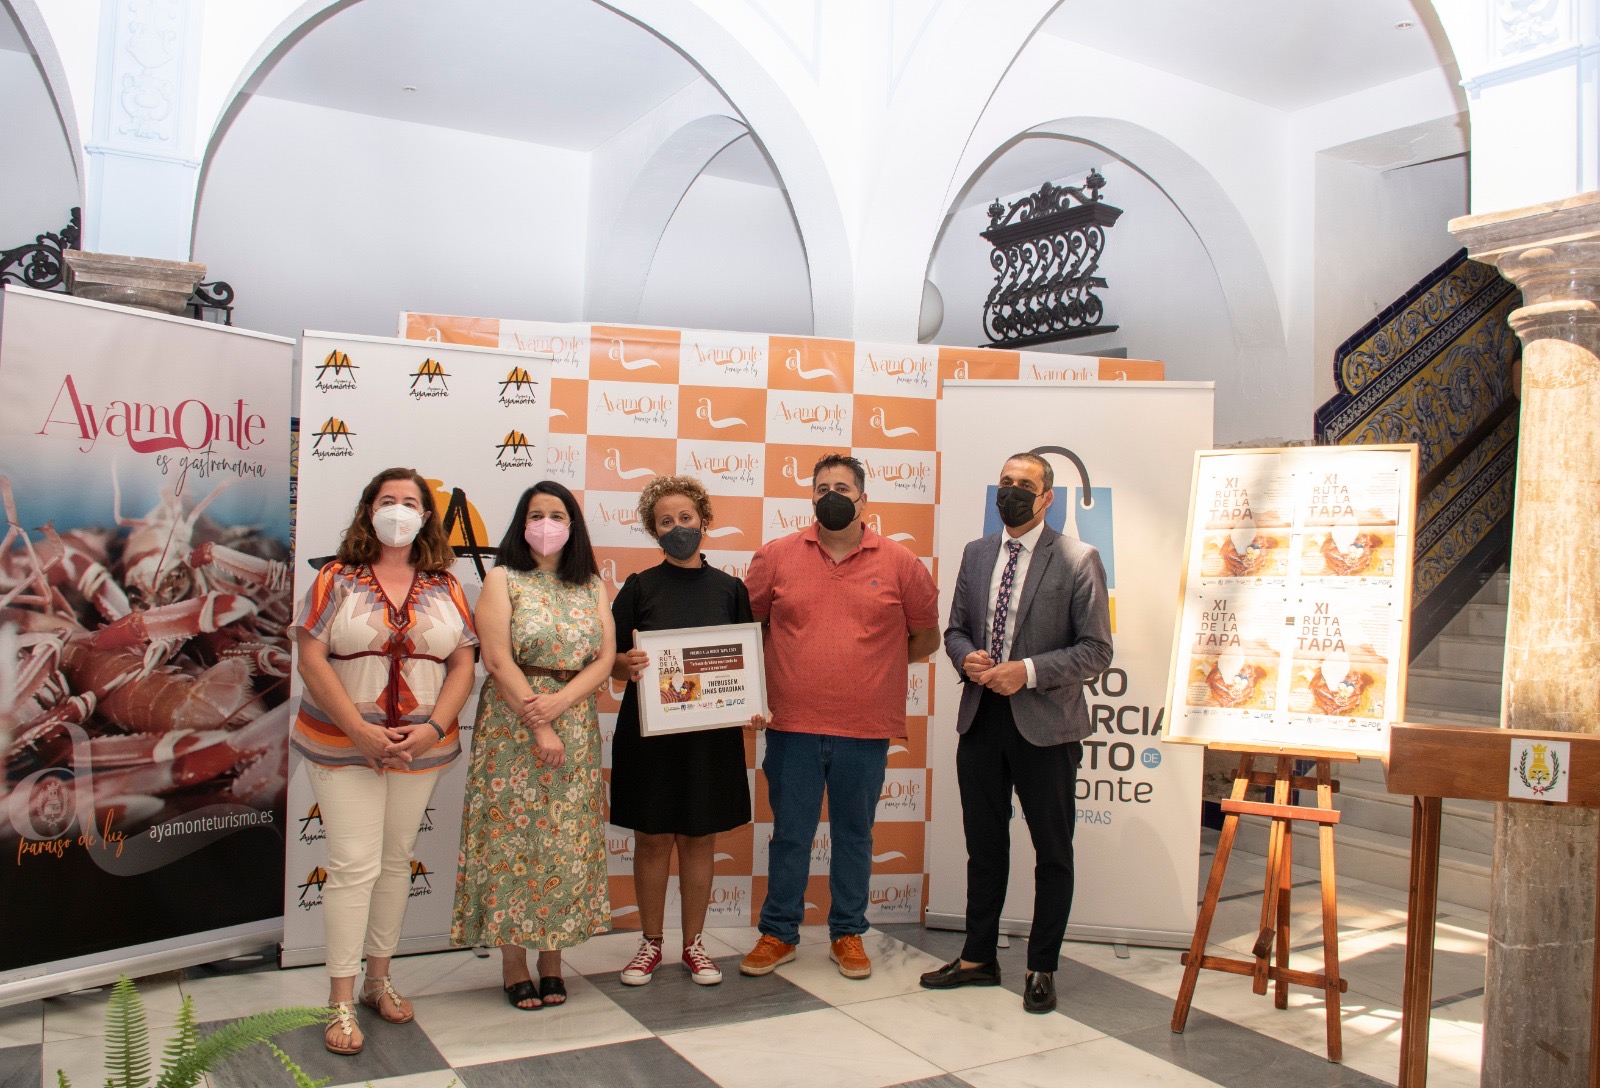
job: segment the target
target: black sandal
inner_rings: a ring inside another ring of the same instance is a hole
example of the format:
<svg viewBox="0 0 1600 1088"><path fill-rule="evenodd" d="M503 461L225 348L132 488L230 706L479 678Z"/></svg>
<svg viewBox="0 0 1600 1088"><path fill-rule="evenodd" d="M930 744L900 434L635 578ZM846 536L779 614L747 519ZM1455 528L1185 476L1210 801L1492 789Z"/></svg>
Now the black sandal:
<svg viewBox="0 0 1600 1088"><path fill-rule="evenodd" d="M549 1004L553 1006L564 1004L568 997L563 978L559 976L544 976L540 978L539 989L539 995L542 1004ZM552 997L560 999L555 1001L550 1001Z"/></svg>
<svg viewBox="0 0 1600 1088"><path fill-rule="evenodd" d="M505 993L510 1004L521 1011L536 1011L543 1007L543 1002L540 994L531 979L525 979L503 987ZM530 1006L522 1005L523 1001L534 1000L540 1003Z"/></svg>

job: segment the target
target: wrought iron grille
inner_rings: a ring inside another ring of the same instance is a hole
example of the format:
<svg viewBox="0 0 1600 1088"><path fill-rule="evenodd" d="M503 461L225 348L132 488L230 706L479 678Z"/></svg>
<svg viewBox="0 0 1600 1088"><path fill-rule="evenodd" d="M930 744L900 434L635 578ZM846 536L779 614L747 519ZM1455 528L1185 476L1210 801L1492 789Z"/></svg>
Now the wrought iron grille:
<svg viewBox="0 0 1600 1088"><path fill-rule="evenodd" d="M70 211L68 224L59 231L39 234L33 242L0 252L0 283L14 283L41 290L66 292L63 251L81 249L81 209L74 206ZM191 317L197 320L213 320L231 326L235 291L226 281L210 281L198 284L187 304Z"/></svg>
<svg viewBox="0 0 1600 1088"><path fill-rule="evenodd" d="M42 290L64 290L65 267L61 255L63 250L79 248L80 228L80 208L71 208L68 224L56 232L48 232L38 235L33 242L0 252L0 282L14 283Z"/></svg>
<svg viewBox="0 0 1600 1088"><path fill-rule="evenodd" d="M1096 274L1108 231L1123 211L1103 202L1101 194L1106 180L1093 169L1082 187L1056 185L1047 180L1038 191L1006 206L997 200L989 206L990 227L980 234L995 248L990 259L997 278L984 303L983 327L993 346L1014 347L1116 331L1118 325L1101 326L1105 308L1095 289L1107 287L1107 281Z"/></svg>

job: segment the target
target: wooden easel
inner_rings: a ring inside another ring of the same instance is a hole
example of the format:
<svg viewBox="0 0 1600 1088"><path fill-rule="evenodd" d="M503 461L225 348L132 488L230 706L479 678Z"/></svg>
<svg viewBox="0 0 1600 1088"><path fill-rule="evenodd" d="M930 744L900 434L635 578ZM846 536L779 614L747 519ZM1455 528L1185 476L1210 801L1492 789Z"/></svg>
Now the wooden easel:
<svg viewBox="0 0 1600 1088"><path fill-rule="evenodd" d="M1333 829L1341 814L1332 808L1332 796L1339 786L1332 778L1332 763L1359 761L1356 755L1323 751L1297 751L1240 745L1218 745L1214 748L1241 753L1231 796L1220 805L1226 815L1189 951L1182 957L1185 969L1170 1028L1180 1034L1184 1029L1201 968L1252 977L1252 992L1265 996L1270 982L1274 987L1274 1006L1286 1009L1289 984L1321 989L1325 996L1328 1059L1335 1063L1342 1059L1340 996L1348 987L1339 972ZM1270 817L1271 822L1260 929L1250 959L1206 955L1206 947L1241 814ZM1317 973L1289 968L1290 893L1292 882L1292 824L1297 820L1314 822L1319 830L1323 945L1323 970ZM1289 804L1289 790L1316 790L1316 808ZM1244 800L1250 787L1271 787L1271 803ZM1316 769L1310 777L1293 774L1296 759L1314 760ZM1253 771L1256 758L1275 757L1275 772Z"/></svg>

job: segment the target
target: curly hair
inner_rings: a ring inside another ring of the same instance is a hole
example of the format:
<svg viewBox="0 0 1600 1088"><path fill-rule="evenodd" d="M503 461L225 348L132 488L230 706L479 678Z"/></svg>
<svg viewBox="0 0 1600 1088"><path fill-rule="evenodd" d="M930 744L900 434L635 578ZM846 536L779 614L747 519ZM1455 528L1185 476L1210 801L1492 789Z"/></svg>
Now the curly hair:
<svg viewBox="0 0 1600 1088"><path fill-rule="evenodd" d="M382 544L376 536L371 517L378 492L385 483L400 480L410 481L418 488L426 516L422 527L412 544L410 560L416 570L426 572L442 572L450 570L456 559L443 527L429 482L413 468L395 467L378 472L366 485L356 506L350 526L344 531L336 558L342 564L352 566L373 563L381 554Z"/></svg>
<svg viewBox="0 0 1600 1088"><path fill-rule="evenodd" d="M710 497L702 482L694 477L686 475L656 476L642 490L637 507L640 523L653 539L659 537L654 524L654 508L661 499L676 495L689 499L696 509L703 527L711 525L713 518Z"/></svg>

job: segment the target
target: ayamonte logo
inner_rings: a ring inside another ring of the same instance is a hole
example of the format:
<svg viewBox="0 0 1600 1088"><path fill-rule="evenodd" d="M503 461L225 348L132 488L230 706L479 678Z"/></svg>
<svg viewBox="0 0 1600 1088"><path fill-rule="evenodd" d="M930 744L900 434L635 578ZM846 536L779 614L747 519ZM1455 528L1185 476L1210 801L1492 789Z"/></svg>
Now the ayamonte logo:
<svg viewBox="0 0 1600 1088"><path fill-rule="evenodd" d="M925 387L931 384L934 364L930 359L914 356L885 357L868 352L866 358L867 369L871 374L890 378L898 386Z"/></svg>
<svg viewBox="0 0 1600 1088"><path fill-rule="evenodd" d="M411 863L410 887L408 898L431 894L430 871L422 861L413 859Z"/></svg>
<svg viewBox="0 0 1600 1088"><path fill-rule="evenodd" d="M627 343L620 338L612 338L608 356L611 360L618 363L624 370L633 371L648 368L660 368L660 363L652 358L639 356L632 359L627 358Z"/></svg>
<svg viewBox="0 0 1600 1088"><path fill-rule="evenodd" d="M791 455L786 457L782 470L783 477L792 480L800 487L809 492L812 486L814 475L803 475L804 470L800 466L796 457Z"/></svg>
<svg viewBox="0 0 1600 1088"><path fill-rule="evenodd" d="M878 407L872 411L869 421L869 426L888 437L894 438L909 435L915 435L919 433L915 427L907 426L889 427L884 407Z"/></svg>
<svg viewBox="0 0 1600 1088"><path fill-rule="evenodd" d="M324 391L356 388L356 378L354 372L358 367L343 350L331 350L318 367L314 383L317 389Z"/></svg>
<svg viewBox="0 0 1600 1088"><path fill-rule="evenodd" d="M810 434L844 436L848 410L840 404L795 403L786 398L780 397L777 402L777 414L774 418L788 424L797 424L805 427Z"/></svg>
<svg viewBox="0 0 1600 1088"><path fill-rule="evenodd" d="M715 429L723 429L747 425L746 419L736 416L731 416L719 418L715 415L713 403L709 397L701 397L696 412L696 417L705 422Z"/></svg>
<svg viewBox="0 0 1600 1088"><path fill-rule="evenodd" d="M806 368L799 349L791 349L785 361L785 367L803 380L810 381L824 380L833 376L833 372L825 367Z"/></svg>
<svg viewBox="0 0 1600 1088"><path fill-rule="evenodd" d="M507 432L502 442L497 445L496 467L503 471L514 469L534 467L535 463L533 448L526 435L521 431L514 429Z"/></svg>
<svg viewBox="0 0 1600 1088"><path fill-rule="evenodd" d="M306 816L300 820L301 827L300 836L301 841L307 843L318 841L325 838L325 830L320 811L320 805L314 802L307 811Z"/></svg>
<svg viewBox="0 0 1600 1088"><path fill-rule="evenodd" d="M539 403L536 387L538 383L534 381L528 371L519 365L511 369L500 385L499 403L504 406L521 405L531 405Z"/></svg>
<svg viewBox="0 0 1600 1088"><path fill-rule="evenodd" d="M351 440L354 434L343 420L330 416L314 434L312 457L319 459L353 456L355 452Z"/></svg>
<svg viewBox="0 0 1600 1088"><path fill-rule="evenodd" d="M447 381L448 375L440 362L430 357L424 360L412 374L412 381L409 395L415 399L438 397L447 397L449 393Z"/></svg>
<svg viewBox="0 0 1600 1088"><path fill-rule="evenodd" d="M323 888L328 878L327 870L321 866L316 866L308 874L305 881L298 886L299 894L298 904L301 909L308 910L321 905Z"/></svg>

